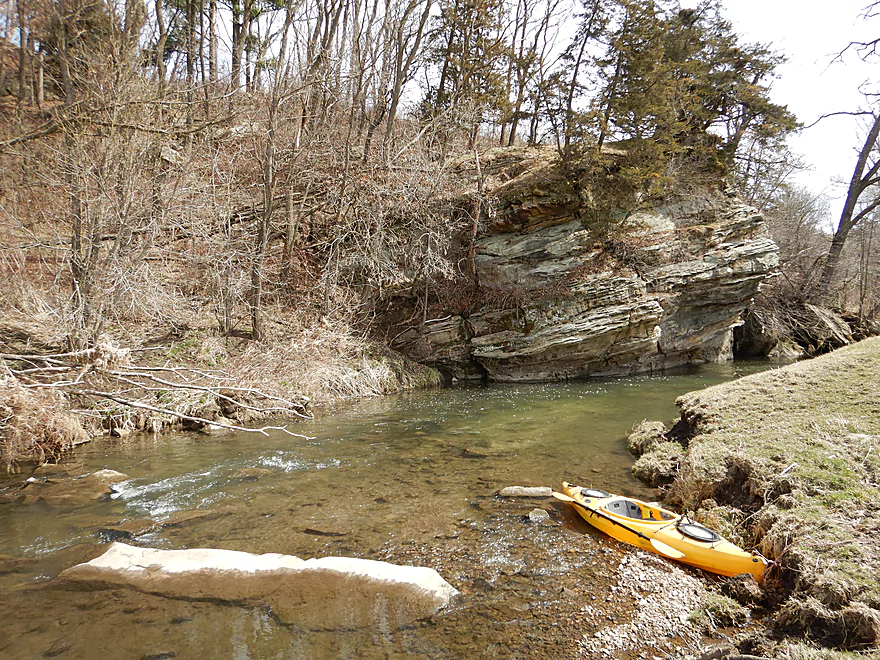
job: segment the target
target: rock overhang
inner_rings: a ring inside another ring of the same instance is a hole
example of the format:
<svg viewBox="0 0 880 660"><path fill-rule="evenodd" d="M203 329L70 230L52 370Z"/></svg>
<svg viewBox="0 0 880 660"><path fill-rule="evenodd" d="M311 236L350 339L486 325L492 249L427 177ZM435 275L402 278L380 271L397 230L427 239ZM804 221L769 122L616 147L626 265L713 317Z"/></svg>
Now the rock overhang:
<svg viewBox="0 0 880 660"><path fill-rule="evenodd" d="M393 347L411 357L440 368L463 380L481 377L496 381L549 381L603 375L623 375L694 363L732 359L732 330L742 322L742 315L763 282L772 276L778 265L778 248L769 237L761 214L732 195L708 188L655 201L627 217L618 247L623 254L614 255L584 227L579 208L569 208L573 197L552 156L545 148L534 155L515 153L516 172L487 189L487 196L498 200L489 229L475 241L474 255L479 283L497 302L472 306L468 314L448 316L437 328L430 322L397 335ZM504 171L502 150L494 152L497 174ZM511 304L497 304L510 293Z"/></svg>

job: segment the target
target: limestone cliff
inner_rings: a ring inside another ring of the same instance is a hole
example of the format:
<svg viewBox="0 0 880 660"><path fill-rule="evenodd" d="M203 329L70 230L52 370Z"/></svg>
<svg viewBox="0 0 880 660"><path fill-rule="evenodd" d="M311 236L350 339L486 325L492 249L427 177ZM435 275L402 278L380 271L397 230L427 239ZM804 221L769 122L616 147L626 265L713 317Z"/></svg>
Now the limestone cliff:
<svg viewBox="0 0 880 660"><path fill-rule="evenodd" d="M684 364L725 360L732 358L732 332L758 288L778 264L778 247L769 239L761 215L733 197L704 188L653 203L621 220L618 228L602 237L583 219L585 203L563 176L553 153L547 150L498 150L482 157L482 172L489 173L485 190L492 202L475 245L476 269L485 300L465 314L453 314L399 331L391 345L410 357L436 367L458 379L488 378L500 382L547 381L651 371ZM457 164L465 175L474 162Z"/></svg>

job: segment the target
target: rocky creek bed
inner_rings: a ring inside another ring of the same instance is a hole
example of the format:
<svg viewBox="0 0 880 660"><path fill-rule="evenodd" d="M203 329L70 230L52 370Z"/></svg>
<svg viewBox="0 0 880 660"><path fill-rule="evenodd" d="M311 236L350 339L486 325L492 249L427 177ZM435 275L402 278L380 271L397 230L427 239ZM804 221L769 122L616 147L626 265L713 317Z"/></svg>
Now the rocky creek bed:
<svg viewBox="0 0 880 660"><path fill-rule="evenodd" d="M0 586L19 584L4 594L0 624L0 653L7 658L46 657L86 658L109 654L113 657L231 657L245 649L254 657L395 657L638 658L701 657L744 633L698 617L708 594L704 579L694 572L619 544L590 531L566 505L534 499L499 499L489 493L475 502L485 513L482 524L467 518L428 543L408 542L389 544L366 553L371 559L430 567L453 578L461 593L451 607L412 625L397 627L380 624L357 630L306 628L282 622L270 608L227 599L183 597L179 594L143 593L112 581L107 584L45 579L44 571L54 570L44 561L0 560ZM186 546L206 516L185 517L140 542ZM106 544L79 545L55 555L52 563L63 566L85 561L106 551ZM534 524L527 515L537 507L550 515ZM325 542L328 548L345 546L343 541L331 538ZM473 549L490 546L490 554Z"/></svg>
<svg viewBox="0 0 880 660"><path fill-rule="evenodd" d="M873 648L863 640L849 652L817 649L802 638L835 629L820 621L812 629L786 619L799 603L819 602L836 622L871 620L870 573L852 588L853 573L834 574L841 557L821 554L824 581L810 582L794 561L814 561L809 549L834 552L846 548L842 527L825 527L835 539L820 537L803 524L760 532L766 511L799 513L785 498L815 497L813 513L852 496L853 488L835 491L832 476L849 479L831 444L809 444L817 454L802 454L795 429L803 425L810 439L825 420L806 409L789 427L781 420L785 401L814 406L817 401L797 399L799 381L817 398L825 386L839 386L833 369L843 369L848 403L827 400L829 414L862 422L845 431L844 440L864 443L856 464L863 466L876 432L863 409L872 389L855 396L855 387L871 382L878 345L866 341L823 362L818 360L683 396L682 411L699 410L704 435L726 429L723 392L759 392L774 434L792 428L792 445L776 445L776 460L739 441L719 443L742 459L713 472L698 435L678 435L681 472L665 490L736 541L771 541L783 529L791 530L792 547L777 555L783 570L768 594L741 581L715 578L612 541L590 529L569 506L546 497L546 491L495 494L507 485L555 486L560 476L650 500L659 495L631 479L622 436L645 414L668 420L674 414L669 387L678 394L731 377L649 377L557 386L523 386L414 394L403 412L389 412L387 399L359 408L348 423L341 416L314 441L228 437L131 438L118 441L125 448L90 446L63 470L42 470L22 489L27 473L7 480L0 510L0 541L27 540L25 551L0 556L0 657L251 657L612 658L634 660L758 657L809 660L863 656ZM145 547L173 549L215 547L259 553L280 552L301 557L350 556L434 569L461 593L448 609L414 623L396 627L391 620L349 630L308 628L280 620L266 604L162 596L120 587L75 587L53 578L64 569L101 555L114 539ZM65 480L75 481L85 502L76 505L51 487ZM791 487L771 495L755 513L756 496L782 480ZM753 471L754 481L736 481L746 458L768 472ZM870 552L870 528L859 528L854 550ZM837 606L819 599L842 584ZM872 490L858 503L867 523ZM776 481L756 481L759 474L782 474ZM860 472L847 485L862 483L872 473ZM827 634L821 642L844 646Z"/></svg>

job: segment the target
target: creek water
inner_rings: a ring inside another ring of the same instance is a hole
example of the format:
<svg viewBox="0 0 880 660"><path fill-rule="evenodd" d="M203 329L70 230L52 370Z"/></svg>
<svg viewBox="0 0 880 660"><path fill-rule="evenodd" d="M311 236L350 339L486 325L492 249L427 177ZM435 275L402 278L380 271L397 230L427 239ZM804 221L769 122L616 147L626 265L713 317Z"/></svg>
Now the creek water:
<svg viewBox="0 0 880 660"><path fill-rule="evenodd" d="M634 479L624 437L642 419L674 420L677 395L770 367L767 362L736 362L656 375L544 385L465 386L369 400L319 413L316 420L292 423L291 429L314 439L240 433L217 437L189 434L98 441L78 449L69 469L75 475L110 467L130 476L111 500L67 507L32 504L0 504L0 658L201 658L574 657L579 637L600 625L583 614L583 606L607 591L615 564L627 550L594 532L567 506L552 500L498 499L493 493L506 485L558 485L564 480L649 499L657 495ZM125 521L147 518L167 525L130 542L158 548L216 547L257 553L274 552L307 557L344 555L433 567L463 594L449 611L417 624L350 630L303 630L279 623L265 606L178 600L124 590L78 590L54 587L52 579L61 569L100 554L107 546L100 529ZM0 492L19 488L28 473L3 478ZM538 507L551 513L549 522L532 523L527 514Z"/></svg>

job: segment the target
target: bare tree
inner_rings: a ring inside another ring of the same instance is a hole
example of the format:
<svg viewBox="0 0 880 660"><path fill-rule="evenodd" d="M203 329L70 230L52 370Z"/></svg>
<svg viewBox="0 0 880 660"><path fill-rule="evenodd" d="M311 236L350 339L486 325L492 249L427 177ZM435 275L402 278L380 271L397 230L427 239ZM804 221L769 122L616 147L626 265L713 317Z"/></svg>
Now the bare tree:
<svg viewBox="0 0 880 660"><path fill-rule="evenodd" d="M421 48L424 35L433 0L409 0L403 9L402 14L393 22L396 26L392 43L393 55L393 85L390 91L390 106L387 114L386 129L383 144L386 160L389 155L388 149L394 129L404 84L409 80L414 64L422 53ZM417 12L421 6L421 13Z"/></svg>
<svg viewBox="0 0 880 660"><path fill-rule="evenodd" d="M878 138L880 138L880 113L862 113L871 117L871 124L858 155L839 220L829 248L819 285L819 295L824 299L828 300L841 255L850 232L865 218L870 216L880 204L880 196L875 187L880 181L880 151L878 151Z"/></svg>

